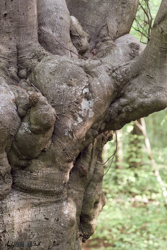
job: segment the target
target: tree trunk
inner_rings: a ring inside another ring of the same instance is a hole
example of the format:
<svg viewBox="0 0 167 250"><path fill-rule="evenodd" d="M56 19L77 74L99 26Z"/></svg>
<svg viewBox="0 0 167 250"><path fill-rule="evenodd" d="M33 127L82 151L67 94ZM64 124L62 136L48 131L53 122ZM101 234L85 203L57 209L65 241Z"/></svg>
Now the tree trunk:
<svg viewBox="0 0 167 250"><path fill-rule="evenodd" d="M137 39L128 34L132 24L138 4L138 0L84 1L68 0L67 2L58 0L10 0L1 0L0 5L0 151L0 248L5 250L10 249L20 249L20 247L42 250L81 250L81 242L89 238L95 230L97 217L106 201L101 188L103 176L103 170L101 154L104 144L112 138L112 130L118 130L126 123L165 108L167 101L166 75L167 27L167 3L163 0L154 25L150 41L146 48L141 55L142 47Z"/></svg>
<svg viewBox="0 0 167 250"><path fill-rule="evenodd" d="M166 208L167 206L167 191L164 183L163 182L161 177L157 166L155 161L153 157L150 143L149 139L147 135L146 126L144 118L141 118L141 122L140 123L136 121L136 125L143 135L144 136L145 148L147 154L150 160L151 164L151 165L154 169L155 173L155 175L160 186L162 191L162 193L164 197Z"/></svg>
<svg viewBox="0 0 167 250"><path fill-rule="evenodd" d="M139 123L141 127L145 125L145 123L144 118L141 118L136 121L135 121L133 125L133 129L130 134L129 139L128 151L128 155L127 162L130 168L137 168L141 166L142 165L143 157L143 149L144 137L143 133L141 129L139 129L138 125Z"/></svg>
<svg viewBox="0 0 167 250"><path fill-rule="evenodd" d="M121 129L117 131L117 151L115 157L116 155L115 159L116 157L115 162L116 160L116 168L121 169L122 169L123 157L123 150L122 135L122 131Z"/></svg>

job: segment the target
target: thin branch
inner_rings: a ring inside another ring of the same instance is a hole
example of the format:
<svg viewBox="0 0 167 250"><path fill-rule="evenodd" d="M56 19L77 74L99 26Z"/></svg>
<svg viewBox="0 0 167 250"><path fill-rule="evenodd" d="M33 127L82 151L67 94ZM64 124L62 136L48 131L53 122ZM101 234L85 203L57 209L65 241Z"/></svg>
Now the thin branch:
<svg viewBox="0 0 167 250"><path fill-rule="evenodd" d="M140 20L140 17L139 16L135 18L136 24L137 22L138 29L137 29L133 26L134 29L141 34L140 42L142 40L142 36L146 37L149 42L150 39L151 31L153 20L153 19L150 8L149 1L150 0L139 1L139 5L138 12L139 10L143 12L143 16L144 20ZM139 21L138 19L139 17ZM141 23L142 21L142 25Z"/></svg>
<svg viewBox="0 0 167 250"><path fill-rule="evenodd" d="M149 14L151 18L151 20L153 20L152 13L151 15L151 10L149 4L149 0L147 3L147 8L149 12Z"/></svg>
<svg viewBox="0 0 167 250"><path fill-rule="evenodd" d="M106 163L112 158L110 165L108 168L109 169L105 172L107 173L104 173L103 177L108 173L111 167L115 156L117 151L118 146L117 133L115 130L116 140L116 147L114 152L112 156L110 156L106 162L102 164L104 165Z"/></svg>
<svg viewBox="0 0 167 250"><path fill-rule="evenodd" d="M150 20L149 15L145 9L142 5L141 3L138 4L142 7L141 8L147 17L148 20Z"/></svg>
<svg viewBox="0 0 167 250"><path fill-rule="evenodd" d="M88 59L74 52L73 50L69 49L62 44L62 43L57 40L55 36L54 36L50 33L42 28L39 28L40 30L46 33L52 37L55 41L65 49L78 56L79 57L80 57L85 60L86 60Z"/></svg>
<svg viewBox="0 0 167 250"><path fill-rule="evenodd" d="M135 31L139 32L140 34L141 32L141 36L142 35L148 39L148 36L145 34L140 30L134 27L133 27Z"/></svg>
<svg viewBox="0 0 167 250"><path fill-rule="evenodd" d="M107 173L103 173L105 174L101 177L100 177L99 181L102 180L103 177L107 174L110 169L114 159L115 155L117 151L117 135L116 131L114 131L116 136L116 148L113 155L108 158L108 159L103 165L112 158L110 165L107 171L105 172ZM93 192L88 193L86 192L85 191L85 195L89 195L93 196L94 191L95 193L95 188L93 191ZM83 205L87 202L88 198L86 198L82 205Z"/></svg>
<svg viewBox="0 0 167 250"><path fill-rule="evenodd" d="M32 87L33 86L37 92L40 92L38 88L32 83L30 83Z"/></svg>

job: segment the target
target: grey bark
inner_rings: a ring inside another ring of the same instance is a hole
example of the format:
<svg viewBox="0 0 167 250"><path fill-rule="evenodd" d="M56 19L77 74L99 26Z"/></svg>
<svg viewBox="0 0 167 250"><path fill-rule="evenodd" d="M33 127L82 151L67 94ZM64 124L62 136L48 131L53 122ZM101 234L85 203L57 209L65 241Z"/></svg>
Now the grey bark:
<svg viewBox="0 0 167 250"><path fill-rule="evenodd" d="M46 1L26 0L13 1L4 0L0 2L0 147L0 249L21 249L17 246L13 246L18 242L24 242L26 247L26 242L33 241L32 249L51 250L79 250L83 241L89 238L95 230L97 217L105 204L106 200L101 188L103 176L103 170L101 153L105 143L112 138L112 131L121 128L124 124L166 107L166 81L167 5L163 0L154 25L150 42L142 53L143 48L137 39L128 34L137 9L138 1L127 0L123 1L67 1L68 9L65 1L53 0Z"/></svg>

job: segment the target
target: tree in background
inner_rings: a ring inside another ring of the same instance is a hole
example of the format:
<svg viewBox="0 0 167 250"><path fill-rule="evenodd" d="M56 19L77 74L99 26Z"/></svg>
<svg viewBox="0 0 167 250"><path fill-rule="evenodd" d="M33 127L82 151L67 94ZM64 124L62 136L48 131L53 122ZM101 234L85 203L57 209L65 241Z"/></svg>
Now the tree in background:
<svg viewBox="0 0 167 250"><path fill-rule="evenodd" d="M25 247L32 242L35 249L36 245L39 250L66 250L81 249L81 242L89 238L95 230L97 217L106 202L101 186L104 173L101 154L104 144L113 137L111 131L121 129L125 124L165 108L167 104L166 68L167 36L167 2L163 0L153 26L149 42L143 52L140 42L134 37L128 34L135 16L139 2L138 0L89 1L69 0L52 0L48 1L42 0L1 0L0 5L0 152L0 246L3 250L19 246L23 243Z"/></svg>
<svg viewBox="0 0 167 250"><path fill-rule="evenodd" d="M130 168L136 168L141 166L143 161L143 152L144 154L143 145L144 142L143 137L143 132L138 125L139 123L142 128L144 122L144 118L141 118L139 119L133 123L133 130L130 132L129 137L129 143L127 155L127 162Z"/></svg>

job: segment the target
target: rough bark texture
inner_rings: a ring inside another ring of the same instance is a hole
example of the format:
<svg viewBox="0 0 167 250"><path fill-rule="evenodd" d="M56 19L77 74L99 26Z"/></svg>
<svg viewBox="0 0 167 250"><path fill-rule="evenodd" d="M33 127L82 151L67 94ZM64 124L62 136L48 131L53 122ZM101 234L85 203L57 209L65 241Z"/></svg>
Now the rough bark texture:
<svg viewBox="0 0 167 250"><path fill-rule="evenodd" d="M98 41L105 38L107 36L114 40L119 37L129 32L130 31L139 2L138 0L118 0L120 1L114 0L109 1L107 0L95 0L91 1L83 0L67 0L67 4L70 12L73 15L79 20L85 31L89 33L91 38L90 44L92 48L95 48Z"/></svg>
<svg viewBox="0 0 167 250"><path fill-rule="evenodd" d="M32 243L32 250L81 250L81 244L93 234L96 226L96 219L106 202L105 196L102 191L103 168L101 155L104 144L112 138L112 130L120 129L126 123L165 108L167 101L166 69L167 33L167 3L163 1L155 22L149 44L144 49L136 38L128 34L132 24L138 4L138 0L109 0L98 1L76 0L67 0L67 6L65 1L55 0L10 0L1 0L0 5L0 249L21 249L19 244L23 244L25 249L29 249L28 244Z"/></svg>

